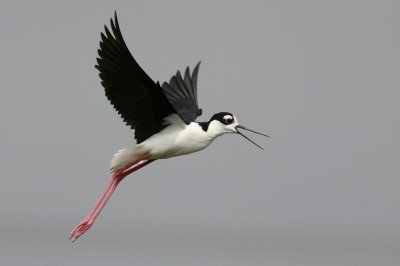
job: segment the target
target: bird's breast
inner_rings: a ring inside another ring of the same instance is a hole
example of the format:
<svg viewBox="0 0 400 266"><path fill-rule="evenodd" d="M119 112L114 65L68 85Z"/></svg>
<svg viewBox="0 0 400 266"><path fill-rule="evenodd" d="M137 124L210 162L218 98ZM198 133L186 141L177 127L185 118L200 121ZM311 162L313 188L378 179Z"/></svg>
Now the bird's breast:
<svg viewBox="0 0 400 266"><path fill-rule="evenodd" d="M205 148L212 142L213 138L207 135L197 123L192 123L183 127L174 127L172 126L168 127L163 131L142 143L146 148L153 156L153 159L164 159L172 157L184 155L199 151Z"/></svg>
<svg viewBox="0 0 400 266"><path fill-rule="evenodd" d="M212 138L209 137L201 128L197 123L191 123L183 130L177 134L175 141L175 145L176 149L173 156L178 156L188 154L199 151L205 148L212 142Z"/></svg>

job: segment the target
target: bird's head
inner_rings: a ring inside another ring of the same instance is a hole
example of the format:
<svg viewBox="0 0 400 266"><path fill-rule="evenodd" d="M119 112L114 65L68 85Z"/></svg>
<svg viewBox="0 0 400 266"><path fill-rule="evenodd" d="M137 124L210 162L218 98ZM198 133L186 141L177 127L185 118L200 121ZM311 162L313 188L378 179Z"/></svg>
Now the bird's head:
<svg viewBox="0 0 400 266"><path fill-rule="evenodd" d="M228 133L234 133L238 134L242 136L251 142L258 147L262 149L262 147L257 144L242 133L238 130L241 129L246 130L269 138L269 136L262 133L257 132L240 125L234 115L228 112L219 112L221 113L217 113L212 116L209 122L209 126L208 131L213 133L217 136Z"/></svg>

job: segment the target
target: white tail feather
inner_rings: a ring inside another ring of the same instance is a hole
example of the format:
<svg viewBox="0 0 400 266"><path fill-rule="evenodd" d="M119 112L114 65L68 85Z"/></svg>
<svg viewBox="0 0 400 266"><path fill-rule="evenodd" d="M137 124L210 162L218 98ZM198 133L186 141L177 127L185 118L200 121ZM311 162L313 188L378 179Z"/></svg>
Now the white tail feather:
<svg viewBox="0 0 400 266"><path fill-rule="evenodd" d="M118 151L118 152L114 154L110 165L113 172L123 167L129 163L137 159L141 154L141 153L137 147L133 147L133 148L122 149Z"/></svg>

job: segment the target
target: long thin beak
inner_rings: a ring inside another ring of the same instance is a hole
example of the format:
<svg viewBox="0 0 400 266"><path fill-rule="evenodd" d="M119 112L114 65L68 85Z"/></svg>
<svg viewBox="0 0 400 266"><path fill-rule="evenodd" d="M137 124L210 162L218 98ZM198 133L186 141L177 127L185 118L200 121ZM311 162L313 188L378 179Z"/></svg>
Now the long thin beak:
<svg viewBox="0 0 400 266"><path fill-rule="evenodd" d="M271 137L267 135L262 133L257 132L253 130L252 130L240 125L239 125L237 126L236 127L237 133L245 138L258 147L263 150L263 148L259 145L246 136L238 130L238 128L252 132L269 138Z"/></svg>

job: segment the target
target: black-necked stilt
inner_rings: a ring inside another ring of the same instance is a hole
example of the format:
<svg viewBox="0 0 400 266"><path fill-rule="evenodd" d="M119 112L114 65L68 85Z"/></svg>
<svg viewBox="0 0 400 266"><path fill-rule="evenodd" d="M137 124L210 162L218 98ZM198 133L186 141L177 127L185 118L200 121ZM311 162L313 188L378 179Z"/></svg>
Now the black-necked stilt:
<svg viewBox="0 0 400 266"><path fill-rule="evenodd" d="M110 19L113 36L105 25L105 36L102 32L96 67L100 72L100 77L107 97L129 127L135 130L136 147L120 150L114 155L111 161L112 177L104 192L95 206L89 214L70 234L70 238L74 241L87 231L92 225L123 178L141 168L158 159L164 159L196 152L205 148L217 137L227 133L238 133L260 148L257 144L237 130L244 129L268 137L267 135L248 129L240 125L233 114L226 112L214 114L208 122L195 122L196 118L201 115L202 111L198 106L197 99L197 77L200 63L196 65L191 75L187 66L183 78L179 71L169 81L162 84L156 83L145 73L132 56L127 47L121 34L116 13L114 21Z"/></svg>

